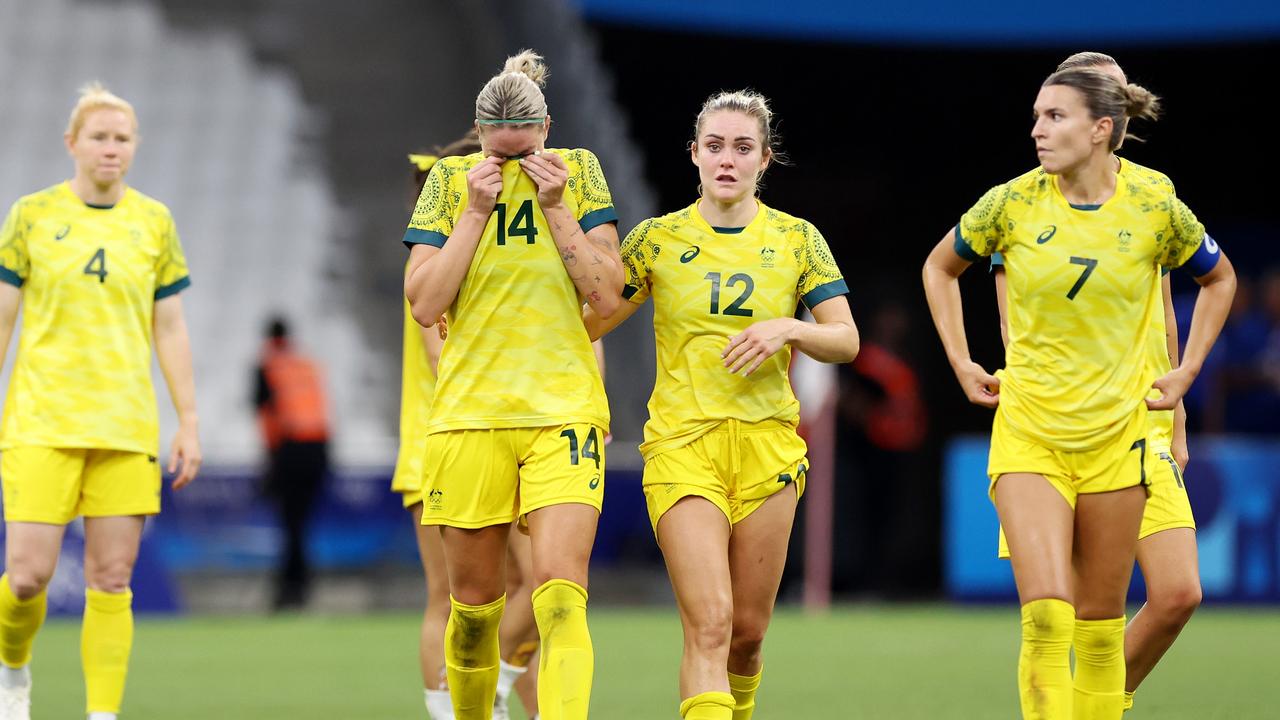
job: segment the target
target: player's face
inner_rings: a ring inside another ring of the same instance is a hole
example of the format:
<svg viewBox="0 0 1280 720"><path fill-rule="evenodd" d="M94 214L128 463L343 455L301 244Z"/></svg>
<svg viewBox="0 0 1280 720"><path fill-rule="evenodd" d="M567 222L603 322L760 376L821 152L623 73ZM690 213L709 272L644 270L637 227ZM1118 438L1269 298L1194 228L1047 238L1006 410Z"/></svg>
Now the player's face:
<svg viewBox="0 0 1280 720"><path fill-rule="evenodd" d="M1043 86L1034 105L1035 124L1031 133L1041 165L1046 172L1053 174L1068 172L1084 163L1096 152L1108 152L1106 143L1110 136L1111 118L1093 119L1086 106L1084 96L1075 88L1062 85Z"/></svg>
<svg viewBox="0 0 1280 720"><path fill-rule="evenodd" d="M692 152L692 161L698 168L703 195L718 202L733 203L754 196L758 179L768 165L769 159L768 149L763 147L759 121L747 115L734 111L721 111L707 116Z"/></svg>
<svg viewBox="0 0 1280 720"><path fill-rule="evenodd" d="M544 150L549 118L541 125L497 126L480 126L480 137L482 150L486 157L501 157L509 159L517 159Z"/></svg>
<svg viewBox="0 0 1280 720"><path fill-rule="evenodd" d="M88 177L95 185L108 186L123 180L131 164L136 148L136 134L132 118L125 112L113 109L100 109L89 112L76 136L67 138L68 149L75 162L78 174Z"/></svg>

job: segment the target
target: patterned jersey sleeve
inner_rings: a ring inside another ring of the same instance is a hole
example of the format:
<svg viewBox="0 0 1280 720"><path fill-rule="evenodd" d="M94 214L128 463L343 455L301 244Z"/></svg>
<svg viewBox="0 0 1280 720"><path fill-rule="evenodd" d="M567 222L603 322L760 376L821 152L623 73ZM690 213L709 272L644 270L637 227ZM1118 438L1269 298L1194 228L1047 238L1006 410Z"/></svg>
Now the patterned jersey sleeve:
<svg viewBox="0 0 1280 720"><path fill-rule="evenodd" d="M848 294L848 287L834 259L827 243L817 228L808 222L803 222L800 229L803 237L803 264L798 283L798 294L806 306L811 309L822 302L838 295Z"/></svg>
<svg viewBox="0 0 1280 720"><path fill-rule="evenodd" d="M27 251L25 222L22 217L21 202L13 204L0 229L0 280L20 288L25 282L29 274L30 268L29 256Z"/></svg>
<svg viewBox="0 0 1280 720"><path fill-rule="evenodd" d="M442 248L454 229L454 205L460 199L450 190L451 178L464 170L449 159L443 159L432 166L419 197L403 239L404 244L411 248L417 244L425 244Z"/></svg>
<svg viewBox="0 0 1280 720"><path fill-rule="evenodd" d="M955 230L955 250L961 257L971 262L975 261L980 257L1003 251L1004 230L1006 225L1005 208L1011 190L1008 183L992 188L968 211L963 215Z"/></svg>
<svg viewBox="0 0 1280 720"><path fill-rule="evenodd" d="M1217 245L1206 233L1205 229L1188 206L1175 196L1170 196L1169 212L1169 226L1163 234L1161 244L1158 248L1157 265L1167 268L1185 267L1196 276L1202 275L1213 269L1220 255Z"/></svg>
<svg viewBox="0 0 1280 720"><path fill-rule="evenodd" d="M584 233L600 225L618 220L608 185L598 159L590 150L578 149L570 152L570 158L578 166L578 172L570 180L570 189L575 198L579 224Z"/></svg>
<svg viewBox="0 0 1280 720"><path fill-rule="evenodd" d="M155 267L155 279L156 287L154 298L158 300L171 296L180 292L191 284L187 263L172 216L165 211L160 227L161 251L157 257Z"/></svg>
<svg viewBox="0 0 1280 720"><path fill-rule="evenodd" d="M642 304L650 294L649 279L651 264L656 257L658 250L649 239L655 222L650 219L645 221L628 233L622 245L620 253L625 273L623 298L637 304Z"/></svg>

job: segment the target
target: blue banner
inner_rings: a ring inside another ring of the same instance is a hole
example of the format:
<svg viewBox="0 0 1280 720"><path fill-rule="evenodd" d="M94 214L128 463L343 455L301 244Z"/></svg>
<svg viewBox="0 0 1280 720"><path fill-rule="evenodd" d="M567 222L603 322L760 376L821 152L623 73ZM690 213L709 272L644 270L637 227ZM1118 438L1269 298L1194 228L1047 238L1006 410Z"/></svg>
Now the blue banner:
<svg viewBox="0 0 1280 720"><path fill-rule="evenodd" d="M1261 0L1140 0L1091 7L995 0L961 3L946 0L919 0L901 3L833 2L826 0L698 0L575 0L587 18L605 22L651 26L680 31L869 42L925 43L939 45L979 45L989 43L1026 46L1074 43L1104 50L1103 44L1203 43L1280 38L1280 3Z"/></svg>
<svg viewBox="0 0 1280 720"><path fill-rule="evenodd" d="M1206 600L1242 602L1280 602L1280 472L1280 442L1237 438L1214 438L1191 442L1191 461L1184 478L1196 519L1202 586ZM988 498L986 470L989 440L985 437L969 437L952 441L946 452L944 472L944 550L945 584L948 597L959 600L1009 600L1017 598L1009 563L996 558L998 524L994 508ZM1140 602L1146 592L1136 572L1130 598Z"/></svg>

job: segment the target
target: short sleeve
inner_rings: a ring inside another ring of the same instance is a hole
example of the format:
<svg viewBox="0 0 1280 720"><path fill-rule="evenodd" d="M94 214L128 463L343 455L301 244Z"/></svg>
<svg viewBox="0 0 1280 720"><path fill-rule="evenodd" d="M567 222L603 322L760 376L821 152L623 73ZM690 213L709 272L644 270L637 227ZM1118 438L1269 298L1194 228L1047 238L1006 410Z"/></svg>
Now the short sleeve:
<svg viewBox="0 0 1280 720"><path fill-rule="evenodd" d="M848 287L834 259L827 243L819 231L811 224L806 222L802 224L804 261L798 284L798 293L805 306L811 309L822 302L835 296L848 294Z"/></svg>
<svg viewBox="0 0 1280 720"><path fill-rule="evenodd" d="M576 203L578 221L584 233L600 225L618 220L608 185L598 159L591 151L583 149L573 150L572 158L578 166L577 176L573 178L571 187Z"/></svg>
<svg viewBox="0 0 1280 720"><path fill-rule="evenodd" d="M30 265L26 239L27 232L26 223L22 216L21 203L15 203L9 211L0 230L0 280L16 287L22 287L29 275Z"/></svg>
<svg viewBox="0 0 1280 720"><path fill-rule="evenodd" d="M1159 237L1160 243L1157 248L1157 265L1170 268L1181 267L1199 253L1206 240L1205 228L1198 220L1192 211L1174 195L1170 200L1169 215L1169 226ZM1210 248L1213 262L1216 265L1217 248L1215 244ZM1197 268L1189 268L1198 275L1204 273L1196 272ZM1197 267L1201 264L1197 258ZM1207 269L1213 269L1211 264Z"/></svg>
<svg viewBox="0 0 1280 720"><path fill-rule="evenodd" d="M433 165L425 181L403 239L404 244L411 248L417 244L425 244L442 248L454 229L454 206L457 201L449 189L450 181L454 174L462 170L447 159L438 162Z"/></svg>
<svg viewBox="0 0 1280 720"><path fill-rule="evenodd" d="M156 290L154 296L157 301L180 292L191 285L187 263L173 219L166 212L161 229L161 251L157 257L155 267Z"/></svg>
<svg viewBox="0 0 1280 720"><path fill-rule="evenodd" d="M975 205L962 216L955 230L955 248L958 255L971 262L1004 249L1003 243L1007 220L1005 216L1005 209L1010 193L1009 184L1003 184L993 188L983 195Z"/></svg>
<svg viewBox="0 0 1280 720"><path fill-rule="evenodd" d="M641 304L649 297L649 278L652 260L656 258L657 249L649 239L655 222L651 218L633 229L626 237L622 245L620 252L625 274L623 298L637 304Z"/></svg>

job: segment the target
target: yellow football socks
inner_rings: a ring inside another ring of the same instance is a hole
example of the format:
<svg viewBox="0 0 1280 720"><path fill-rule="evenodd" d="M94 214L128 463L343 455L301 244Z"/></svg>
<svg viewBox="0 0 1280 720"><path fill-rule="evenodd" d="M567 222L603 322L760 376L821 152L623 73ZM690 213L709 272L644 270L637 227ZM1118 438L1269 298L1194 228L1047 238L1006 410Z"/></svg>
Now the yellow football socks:
<svg viewBox="0 0 1280 720"><path fill-rule="evenodd" d="M1023 720L1072 720L1073 687L1070 665L1070 654L1075 626L1075 613L1072 605L1060 599L1042 599L1029 602L1022 606L1022 638L1018 669L1018 681Z"/></svg>
<svg viewBox="0 0 1280 720"><path fill-rule="evenodd" d="M755 707L755 696L761 682L763 668L754 675L750 676L737 675L731 672L728 673L728 679L734 702L732 720L751 720Z"/></svg>
<svg viewBox="0 0 1280 720"><path fill-rule="evenodd" d="M538 685L538 702L541 720L585 720L588 714L594 667L593 650L586 617L587 592L583 587L564 579L553 579L538 587L532 594L534 614L541 640Z"/></svg>
<svg viewBox="0 0 1280 720"><path fill-rule="evenodd" d="M86 688L87 712L119 713L124 691L134 632L132 605L133 593L128 590L122 593L110 593L87 588L81 636L81 655Z"/></svg>
<svg viewBox="0 0 1280 720"><path fill-rule="evenodd" d="M735 701L732 694L721 692L705 692L684 700L680 706L680 714L683 720L731 720L734 716L734 709Z"/></svg>
<svg viewBox="0 0 1280 720"><path fill-rule="evenodd" d="M26 600L21 600L14 595L6 574L0 577L0 660L9 667L17 668L27 665L30 660L33 641L45 618L47 607L47 593L43 591Z"/></svg>
<svg viewBox="0 0 1280 720"><path fill-rule="evenodd" d="M1124 694L1123 709L1127 711L1127 710L1132 709L1134 702L1134 692L1126 691Z"/></svg>
<svg viewBox="0 0 1280 720"><path fill-rule="evenodd" d="M505 594L496 600L484 605L474 606L461 603L450 596L451 610L445 629L445 657L448 683L456 720L489 720L492 716L500 663L498 629L505 606Z"/></svg>
<svg viewBox="0 0 1280 720"><path fill-rule="evenodd" d="M1079 620L1075 622L1074 641L1076 664L1074 683L1074 719L1079 720L1118 720L1123 713L1125 700L1124 687L1126 672L1124 657L1124 639L1125 617L1099 620Z"/></svg>

